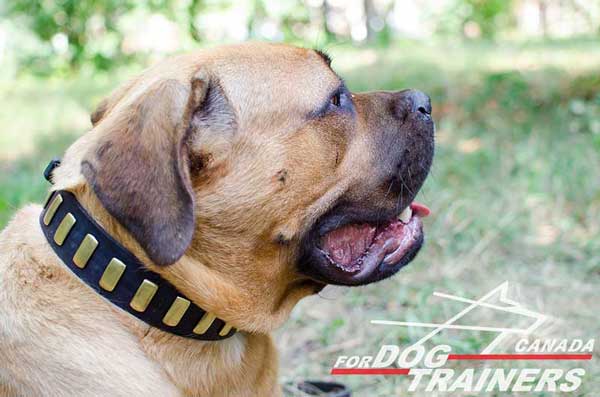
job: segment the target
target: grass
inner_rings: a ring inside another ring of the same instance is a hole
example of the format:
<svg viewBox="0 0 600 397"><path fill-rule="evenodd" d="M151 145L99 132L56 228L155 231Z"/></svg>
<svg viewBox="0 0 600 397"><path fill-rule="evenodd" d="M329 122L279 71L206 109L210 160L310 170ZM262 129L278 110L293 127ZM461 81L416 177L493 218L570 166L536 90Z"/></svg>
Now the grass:
<svg viewBox="0 0 600 397"><path fill-rule="evenodd" d="M418 88L432 95L437 126L437 151L432 172L418 199L432 208L433 214L425 223L427 242L417 259L396 277L375 285L350 289L330 288L300 303L283 329L276 334L281 353L282 380L326 377L338 355L375 354L382 343L408 345L424 334L420 330L369 324L372 319L430 322L441 322L465 306L445 303L431 295L434 290L476 298L508 279L511 296L534 310L553 316L553 321L534 336L554 338L592 338L599 335L600 237L600 46L595 42L582 40L546 43L399 43L387 49L353 49L343 46L330 48L334 63L352 90ZM27 78L2 83L3 111L0 120L0 227L17 208L29 201L41 201L46 185L39 175L49 158L62 152L75 137L89 128L88 116L93 104L128 76L122 73L112 76L81 76L66 80L38 80ZM348 377L339 379L355 388L354 396L386 396L403 394L408 385L406 377ZM456 352L472 353L480 351L494 336L484 332L446 331L435 337L434 343L448 342ZM588 372L575 395L594 395L600 386L600 366L596 359L581 365ZM482 310L464 321L502 323L502 319ZM559 368L569 368L569 364L552 364ZM503 347L510 352L512 344Z"/></svg>

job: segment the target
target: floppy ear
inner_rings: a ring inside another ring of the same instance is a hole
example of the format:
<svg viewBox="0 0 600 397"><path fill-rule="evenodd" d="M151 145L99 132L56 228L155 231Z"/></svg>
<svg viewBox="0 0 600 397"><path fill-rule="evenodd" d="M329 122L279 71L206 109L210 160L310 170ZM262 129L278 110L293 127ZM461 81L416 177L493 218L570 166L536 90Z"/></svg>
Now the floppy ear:
<svg viewBox="0 0 600 397"><path fill-rule="evenodd" d="M85 155L81 165L84 176L107 211L129 231L142 247L152 261L158 265L172 264L183 255L191 241L194 230L194 206L189 165L190 161L187 137L190 130L190 120L195 110L202 106L209 86L208 77L198 73L188 85L176 80L154 81L148 88L121 98L119 102L112 105L110 112L99 117L103 121L94 128L98 134L97 144Z"/></svg>
<svg viewBox="0 0 600 397"><path fill-rule="evenodd" d="M104 116L108 109L108 99L103 99L97 106L90 116L90 120L93 126L95 126Z"/></svg>
<svg viewBox="0 0 600 397"><path fill-rule="evenodd" d="M96 126L115 106L125 96L132 86L136 84L136 79L132 79L127 82L119 87L114 91L110 95L110 96L100 101L90 116L90 120L92 124L92 126Z"/></svg>

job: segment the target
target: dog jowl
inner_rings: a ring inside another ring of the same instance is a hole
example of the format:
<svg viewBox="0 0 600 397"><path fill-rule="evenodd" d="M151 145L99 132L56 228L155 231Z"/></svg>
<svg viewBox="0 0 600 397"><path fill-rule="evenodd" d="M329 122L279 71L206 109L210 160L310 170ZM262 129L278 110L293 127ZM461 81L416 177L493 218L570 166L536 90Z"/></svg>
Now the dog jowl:
<svg viewBox="0 0 600 397"><path fill-rule="evenodd" d="M395 92L377 92L362 94L342 93L349 98L344 101L351 110L349 117L356 119L348 133L362 148L362 155L368 158L368 162L348 166L359 176L324 214L316 221L302 242L302 252L299 263L301 271L322 282L346 285L359 285L377 281L392 275L413 259L423 243L422 218L429 214L429 208L413 201L428 173L434 152L433 136L434 126L432 120L430 99L423 93L414 89Z"/></svg>

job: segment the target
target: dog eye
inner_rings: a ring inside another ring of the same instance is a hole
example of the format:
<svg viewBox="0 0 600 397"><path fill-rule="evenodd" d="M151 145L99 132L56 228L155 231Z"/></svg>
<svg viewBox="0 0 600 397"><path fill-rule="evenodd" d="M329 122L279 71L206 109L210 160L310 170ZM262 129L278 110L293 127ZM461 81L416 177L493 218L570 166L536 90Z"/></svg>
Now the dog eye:
<svg viewBox="0 0 600 397"><path fill-rule="evenodd" d="M321 108L312 114L319 117L324 116L331 113L333 114L337 114L342 111L347 112L353 112L353 102L350 97L351 93L343 86L340 86L334 93L330 94L331 95L327 101L323 103Z"/></svg>
<svg viewBox="0 0 600 397"><path fill-rule="evenodd" d="M339 107L341 104L341 93L338 92L332 96L330 100L331 104L337 107Z"/></svg>

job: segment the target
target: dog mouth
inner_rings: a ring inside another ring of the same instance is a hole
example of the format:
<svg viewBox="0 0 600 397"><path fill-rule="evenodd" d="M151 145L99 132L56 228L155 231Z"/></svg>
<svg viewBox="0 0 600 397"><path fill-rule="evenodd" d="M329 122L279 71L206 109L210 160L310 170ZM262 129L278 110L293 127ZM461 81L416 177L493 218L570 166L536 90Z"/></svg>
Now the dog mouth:
<svg viewBox="0 0 600 397"><path fill-rule="evenodd" d="M383 221L365 221L357 220L340 225L328 226L314 239L313 254L313 262L318 262L316 274L314 268L308 273L312 277L330 284L353 285L360 285L369 283L389 277L412 260L420 248L424 240L423 233L422 219L430 214L429 208L419 202L412 202L398 215Z"/></svg>
<svg viewBox="0 0 600 397"><path fill-rule="evenodd" d="M430 210L422 204L413 202L400 213L396 219L388 221L386 225L376 226L367 223L346 225L329 232L322 236L319 249L332 265L347 273L353 273L358 278L365 274L371 273L374 267L379 264L390 266L397 264L417 241L422 237L422 223L421 218L429 215Z"/></svg>

